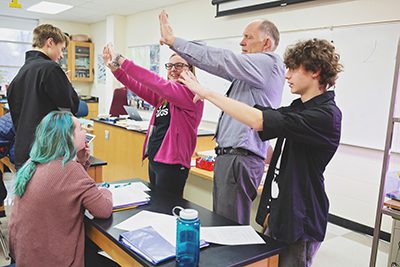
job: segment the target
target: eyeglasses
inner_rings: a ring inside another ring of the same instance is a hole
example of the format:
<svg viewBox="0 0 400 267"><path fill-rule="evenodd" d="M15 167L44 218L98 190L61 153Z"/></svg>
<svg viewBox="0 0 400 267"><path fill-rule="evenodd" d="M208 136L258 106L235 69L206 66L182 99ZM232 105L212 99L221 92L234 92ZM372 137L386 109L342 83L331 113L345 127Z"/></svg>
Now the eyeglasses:
<svg viewBox="0 0 400 267"><path fill-rule="evenodd" d="M189 67L189 65L184 63L167 63L166 62L165 67L167 70L171 70L173 66L176 70L181 70L185 67Z"/></svg>

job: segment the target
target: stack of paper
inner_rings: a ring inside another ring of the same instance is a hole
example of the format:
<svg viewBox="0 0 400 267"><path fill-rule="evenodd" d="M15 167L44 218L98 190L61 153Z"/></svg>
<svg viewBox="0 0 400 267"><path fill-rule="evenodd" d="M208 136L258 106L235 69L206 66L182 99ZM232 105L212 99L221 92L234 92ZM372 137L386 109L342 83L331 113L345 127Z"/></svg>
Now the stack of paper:
<svg viewBox="0 0 400 267"><path fill-rule="evenodd" d="M111 184L108 190L112 191L113 207L113 211L120 210L130 208L134 208L134 207L146 204L150 201L150 196L144 191L151 191L147 186L140 182L132 182L130 183Z"/></svg>
<svg viewBox="0 0 400 267"><path fill-rule="evenodd" d="M148 129L149 125L149 121L143 121L127 120L127 124L126 128L129 130L133 130L144 131Z"/></svg>

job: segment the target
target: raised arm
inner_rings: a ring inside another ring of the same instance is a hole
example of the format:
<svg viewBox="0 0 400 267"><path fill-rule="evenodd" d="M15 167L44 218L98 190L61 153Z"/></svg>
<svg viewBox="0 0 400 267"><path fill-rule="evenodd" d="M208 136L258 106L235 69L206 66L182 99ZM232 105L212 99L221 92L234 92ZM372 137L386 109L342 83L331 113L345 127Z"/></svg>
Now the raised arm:
<svg viewBox="0 0 400 267"><path fill-rule="evenodd" d="M288 108L283 108L276 110L271 108L267 108L262 111L204 88L198 82L192 74L184 71L181 75L180 81L186 85L192 92L196 94L195 101L199 99L206 99L234 118L258 131L262 140L269 140L278 137L287 137L297 141L313 145L326 146L331 146L339 142L340 136L341 118L342 118L340 110L334 106L327 106L316 110L312 109L308 109L302 112L295 112Z"/></svg>
<svg viewBox="0 0 400 267"><path fill-rule="evenodd" d="M105 64L112 72L116 79L126 86L130 90L143 99L147 102L156 107L160 100L160 96L156 94L147 87L143 85L127 74L124 70L120 68L120 64L115 62L113 63L112 57L116 58L115 57L113 49L111 45L108 45L103 48L103 59ZM124 58L120 61L125 60Z"/></svg>
<svg viewBox="0 0 400 267"><path fill-rule="evenodd" d="M266 83L271 76L273 72L281 62L278 56L273 53L236 54L229 50L207 46L203 43L197 42L189 42L175 36L169 23L167 14L164 11L159 15L161 36L160 43L168 45L189 63L212 74L231 81L235 79L244 81L256 88L264 88Z"/></svg>
<svg viewBox="0 0 400 267"><path fill-rule="evenodd" d="M134 79L126 73L123 69L119 68L117 70L113 72L113 74L117 80L121 82L123 84L130 90L150 104L155 107L159 103L161 99L159 95L156 94L147 87L142 84Z"/></svg>
<svg viewBox="0 0 400 267"><path fill-rule="evenodd" d="M108 64L116 77L119 80L123 83L127 82L136 83L136 87L141 89L139 96L146 94L148 95L148 91L168 101L181 108L191 110L195 110L197 105L195 105L192 100L194 95L183 85L173 81L169 81L163 78L151 71L135 64L131 61L121 56L114 52L112 46L108 45L107 50L109 55L107 58L113 57L115 58L112 62ZM145 87L147 91L146 91L141 87ZM143 86L139 87L139 85Z"/></svg>
<svg viewBox="0 0 400 267"><path fill-rule="evenodd" d="M200 85L192 73L188 72L182 72L181 77L179 80L187 86L192 92L196 94L194 101L196 101L199 99L206 99L211 102L226 113L241 122L258 131L262 131L263 121L262 112L258 109L249 106L243 103L224 96L215 92L206 89Z"/></svg>
<svg viewBox="0 0 400 267"><path fill-rule="evenodd" d="M129 60L125 60L121 67L125 72L131 74L137 81L146 86L152 91L157 94L164 99L173 104L181 108L185 109L192 110L196 109L196 105L193 101L194 94L184 86L184 85L174 81L170 81L163 78L151 71L139 66L135 64Z"/></svg>

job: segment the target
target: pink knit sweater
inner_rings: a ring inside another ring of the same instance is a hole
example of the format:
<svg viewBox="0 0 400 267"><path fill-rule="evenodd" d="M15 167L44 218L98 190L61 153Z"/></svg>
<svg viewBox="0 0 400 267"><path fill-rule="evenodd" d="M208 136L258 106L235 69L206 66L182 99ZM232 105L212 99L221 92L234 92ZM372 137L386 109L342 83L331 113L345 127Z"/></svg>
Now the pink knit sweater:
<svg viewBox="0 0 400 267"><path fill-rule="evenodd" d="M16 196L9 225L9 237L11 254L16 259L17 266L59 266L84 266L84 234L83 212L87 208L93 216L100 218L108 218L112 213L112 197L110 191L98 189L83 167L75 161L71 161L62 167L61 160L55 160L39 166L27 186L25 193L21 198Z"/></svg>

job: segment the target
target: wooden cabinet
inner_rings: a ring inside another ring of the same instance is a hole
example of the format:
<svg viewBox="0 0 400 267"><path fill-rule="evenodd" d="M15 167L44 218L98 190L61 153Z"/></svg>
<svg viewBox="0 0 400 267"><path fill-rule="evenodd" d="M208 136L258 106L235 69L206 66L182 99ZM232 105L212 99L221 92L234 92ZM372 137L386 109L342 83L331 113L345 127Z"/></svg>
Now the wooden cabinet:
<svg viewBox="0 0 400 267"><path fill-rule="evenodd" d="M94 121L94 130L93 134L97 137L93 140L94 146L94 156L107 162L107 166L104 166L103 171L103 181L108 181L108 182L134 178L141 178L148 181L148 161L146 160L142 162L142 148L146 134L128 130L124 128L105 123Z"/></svg>
<svg viewBox="0 0 400 267"><path fill-rule="evenodd" d="M88 42L84 42L70 41L68 47L64 50L63 57L59 62L64 71L66 72L71 81L89 82L93 82L94 76L94 57L93 55L94 51L94 47L93 43Z"/></svg>
<svg viewBox="0 0 400 267"><path fill-rule="evenodd" d="M93 134L97 137L93 140L94 146L94 156L107 162L107 165L103 167L103 181L115 181L133 178L140 178L149 181L148 174L148 159L142 161L142 150L145 137L145 133L130 130L108 123L94 120L94 130ZM213 149L215 146L215 140L213 140L213 135L206 135L197 137L197 143L195 151L201 151Z"/></svg>
<svg viewBox="0 0 400 267"><path fill-rule="evenodd" d="M88 106L88 115L84 118L89 119L97 118L98 114L98 102L87 102Z"/></svg>

